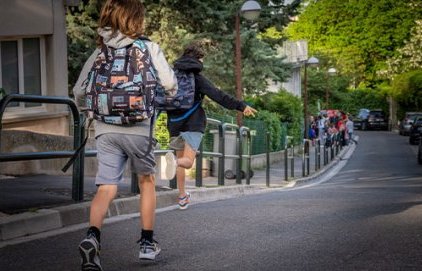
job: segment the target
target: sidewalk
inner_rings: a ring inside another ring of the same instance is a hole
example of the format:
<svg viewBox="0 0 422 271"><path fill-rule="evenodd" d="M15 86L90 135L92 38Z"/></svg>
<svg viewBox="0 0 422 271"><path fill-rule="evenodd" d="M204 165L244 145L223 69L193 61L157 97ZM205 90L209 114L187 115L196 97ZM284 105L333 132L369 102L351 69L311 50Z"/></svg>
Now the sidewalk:
<svg viewBox="0 0 422 271"><path fill-rule="evenodd" d="M70 176L56 176L42 175L19 177L0 176L0 248L2 241L11 240L25 236L88 222L90 201L94 195L96 190L93 177L85 178L84 191L84 201L76 204L71 198L72 180ZM356 145L352 145L343 149L336 158L324 167L321 157L321 169L315 173L315 155L311 152L310 159L310 175L302 178L302 155L295 156L294 165L294 178L291 178L290 165L288 170L289 180L285 181L284 160L270 165L270 187L266 187L266 169L254 170L255 175L251 179L251 185L245 185L246 180L242 179L242 185L235 184L235 180L225 180L225 186L218 186L217 177L208 177L203 179L203 187L195 187L195 179L187 180L186 187L191 193L193 202L202 202L273 190L273 188L280 188L322 177L334 166L340 161L343 156L354 151ZM120 186L117 198L110 207L108 217L138 213L139 196L130 192L130 178L126 178ZM157 208L161 208L175 206L178 192L168 187L169 183L167 180L157 180Z"/></svg>

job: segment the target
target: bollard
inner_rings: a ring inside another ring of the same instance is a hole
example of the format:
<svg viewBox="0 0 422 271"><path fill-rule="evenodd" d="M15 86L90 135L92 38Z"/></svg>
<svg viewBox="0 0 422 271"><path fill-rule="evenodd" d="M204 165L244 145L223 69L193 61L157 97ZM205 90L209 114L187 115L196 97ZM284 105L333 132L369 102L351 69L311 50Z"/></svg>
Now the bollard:
<svg viewBox="0 0 422 271"><path fill-rule="evenodd" d="M288 149L286 146L284 152L285 170L285 181L288 181Z"/></svg>
<svg viewBox="0 0 422 271"><path fill-rule="evenodd" d="M198 187L202 187L202 170L203 166L202 162L203 156L203 145L201 141L199 148L199 152L197 153L196 162L196 169L195 176L196 174L195 182L195 186Z"/></svg>
<svg viewBox="0 0 422 271"><path fill-rule="evenodd" d="M294 178L294 147L292 144L291 149L291 177Z"/></svg>
<svg viewBox="0 0 422 271"><path fill-rule="evenodd" d="M266 186L269 187L270 185L270 134L267 130L266 137L266 172Z"/></svg>

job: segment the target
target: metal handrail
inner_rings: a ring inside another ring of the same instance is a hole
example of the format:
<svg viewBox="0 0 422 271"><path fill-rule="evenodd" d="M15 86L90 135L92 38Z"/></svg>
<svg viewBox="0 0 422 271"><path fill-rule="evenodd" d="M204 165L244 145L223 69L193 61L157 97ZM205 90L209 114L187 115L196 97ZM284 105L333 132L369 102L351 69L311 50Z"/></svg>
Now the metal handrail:
<svg viewBox="0 0 422 271"><path fill-rule="evenodd" d="M54 104L65 104L69 106L73 117L74 127L74 141L73 146L75 150L82 144L82 137L83 125L82 123L83 115L80 114L74 101L67 97L38 96L36 95L11 94L3 97L0 101L0 145L1 143L2 119L7 106L12 101L20 102L45 103ZM69 158L75 153L71 151L53 151L51 152L16 153L8 153L0 155L0 162L10 161L29 160L64 158ZM72 183L72 200L79 201L83 200L83 182L84 184L83 165L84 153L82 151L78 156L73 164ZM1 151L1 144L0 146L0 153Z"/></svg>

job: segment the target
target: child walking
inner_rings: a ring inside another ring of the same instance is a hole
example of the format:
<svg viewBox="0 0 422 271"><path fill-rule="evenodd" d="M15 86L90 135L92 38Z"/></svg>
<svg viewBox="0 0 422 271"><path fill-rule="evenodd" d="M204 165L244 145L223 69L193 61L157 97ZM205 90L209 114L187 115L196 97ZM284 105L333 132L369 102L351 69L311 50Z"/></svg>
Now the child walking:
<svg viewBox="0 0 422 271"><path fill-rule="evenodd" d="M138 174L138 184L141 192L140 203L140 238L138 242L140 246L139 258L153 260L160 252L160 248L153 237L154 231L156 201L155 182L155 161L154 152L155 142L151 139L150 128L153 122L146 119L145 121L120 125L110 124L105 121L95 120L95 134L97 149L98 170L95 181L98 189L92 201L90 209L89 228L85 237L79 245L79 250L82 260L81 270L103 270L99 258L102 225L110 204L117 194L117 185L121 183L126 162L130 159L131 171ZM100 13L97 43L98 47L87 61L73 90L78 105L90 106L87 101L91 102L84 87L89 76L96 86L104 84L106 90L110 88L111 93L116 87L132 86L123 90L130 91L138 85L130 83L142 81L145 87L145 81L153 81L160 84L167 90L177 89L177 81L173 71L166 60L161 50L157 44L148 40L140 39L144 32L144 7L140 0L107 0ZM105 62L104 53L108 58L111 54L115 59L111 68L111 74L116 71L127 73L131 76L93 77L88 75L95 65L100 65ZM137 97L130 97L130 107L141 107L144 101ZM143 75L143 82L135 72L142 69L145 65L151 65L155 70L147 70ZM129 66L128 62L132 57L136 58L136 62ZM114 96L112 103L122 102L123 97L119 100ZM138 46L136 50L130 51L134 46ZM95 102L100 104L100 98ZM120 55L121 59L117 60Z"/></svg>

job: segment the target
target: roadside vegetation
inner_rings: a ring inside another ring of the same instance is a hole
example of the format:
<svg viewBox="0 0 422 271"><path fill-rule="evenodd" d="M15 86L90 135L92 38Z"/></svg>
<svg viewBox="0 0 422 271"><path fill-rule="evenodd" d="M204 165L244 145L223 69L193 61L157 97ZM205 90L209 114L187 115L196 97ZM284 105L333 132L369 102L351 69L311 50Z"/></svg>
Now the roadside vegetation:
<svg viewBox="0 0 422 271"><path fill-rule="evenodd" d="M292 66L284 61L284 57L279 55L277 49L287 40L308 40L309 56L314 55L321 61L318 69L308 69L309 111L316 115L319 109L329 108L338 109L355 114L359 108L382 108L385 112L394 111L400 119L405 111L422 111L422 19L422 3L418 0L351 0L287 1L290 5L285 5L283 0L260 0L262 10L258 20L254 22L241 19L242 63L242 82L245 99L260 112L256 119L265 121L267 129L277 133L283 123L287 123L288 134L300 141L303 128L303 113L302 98L291 95L281 88L277 93L268 93L268 84L286 81L290 76ZM207 50L207 55L204 61L206 75L221 89L234 95L235 91L234 64L234 32L235 16L244 1L214 0L204 1L200 0L160 1L144 0L147 11L146 35L160 45L171 64L179 55L184 45L194 40L201 40ZM83 64L95 47L95 38L99 9L105 0L83 0L78 7L67 10L67 19L69 59L69 95ZM208 111L217 114L234 116L234 112L228 112L207 99L205 104ZM165 121L159 120L158 136L165 146L166 134ZM331 67L337 68L336 76L328 76L327 70ZM327 105L325 96L328 91L330 97Z"/></svg>

